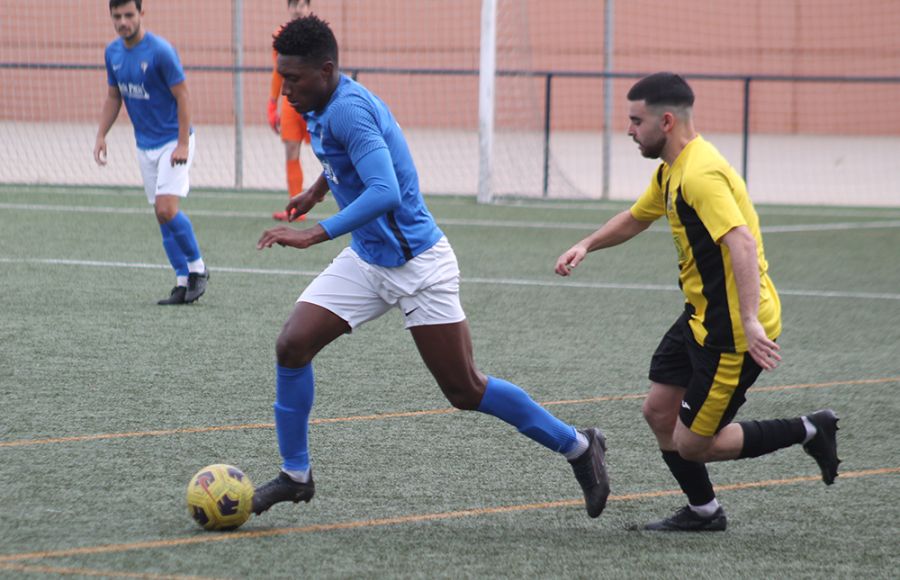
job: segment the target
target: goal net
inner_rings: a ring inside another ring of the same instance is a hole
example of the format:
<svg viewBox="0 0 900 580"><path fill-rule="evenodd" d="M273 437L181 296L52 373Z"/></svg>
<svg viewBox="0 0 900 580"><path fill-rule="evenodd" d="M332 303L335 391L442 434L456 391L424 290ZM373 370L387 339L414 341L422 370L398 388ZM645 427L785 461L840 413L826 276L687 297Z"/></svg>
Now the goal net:
<svg viewBox="0 0 900 580"><path fill-rule="evenodd" d="M783 203L900 205L900 186L884 172L900 155L900 85L897 65L900 51L900 3L884 0L812 0L732 2L684 1L676 9L661 0L575 0L571 1L497 0L491 195L585 199L633 199L644 190L657 161L642 159L627 135L627 89L643 74L667 69L684 74L696 89L696 126L747 178L754 200ZM125 186L140 185L132 129L124 111L108 136L109 164L101 168L93 164L92 151L106 85L102 50L115 36L105 0L3 0L0 11L0 183ZM479 83L482 0L312 0L313 11L332 24L341 48L341 67L388 103L407 135L425 193L476 195L479 176ZM288 17L286 0L144 0L144 26L174 44L184 65L192 98L197 147L192 183L193 187L285 190L284 148L265 120L272 65L271 35ZM300 148L307 181L321 169L307 146Z"/></svg>

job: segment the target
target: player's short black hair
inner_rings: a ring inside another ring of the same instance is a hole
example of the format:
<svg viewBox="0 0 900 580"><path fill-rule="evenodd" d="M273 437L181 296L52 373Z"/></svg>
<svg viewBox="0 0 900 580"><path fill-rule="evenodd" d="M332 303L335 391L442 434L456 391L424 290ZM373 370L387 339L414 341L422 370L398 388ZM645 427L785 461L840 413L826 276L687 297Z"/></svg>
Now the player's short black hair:
<svg viewBox="0 0 900 580"><path fill-rule="evenodd" d="M288 7L302 3L307 6L311 6L311 0L287 0L287 5Z"/></svg>
<svg viewBox="0 0 900 580"><path fill-rule="evenodd" d="M336 64L338 63L338 45L335 37L328 23L315 15L311 14L288 22L274 38L273 47L278 54L289 56L299 56L305 60L309 60L318 65L330 60Z"/></svg>
<svg viewBox="0 0 900 580"><path fill-rule="evenodd" d="M691 107L694 102L694 95L693 91L686 81L679 75L669 72L659 72L643 78L633 85L627 95L628 101L637 101L644 100L648 106L666 105L684 107Z"/></svg>
<svg viewBox="0 0 900 580"><path fill-rule="evenodd" d="M139 13L142 9L142 0L109 0L109 6L110 12L114 8L121 6L133 1Z"/></svg>

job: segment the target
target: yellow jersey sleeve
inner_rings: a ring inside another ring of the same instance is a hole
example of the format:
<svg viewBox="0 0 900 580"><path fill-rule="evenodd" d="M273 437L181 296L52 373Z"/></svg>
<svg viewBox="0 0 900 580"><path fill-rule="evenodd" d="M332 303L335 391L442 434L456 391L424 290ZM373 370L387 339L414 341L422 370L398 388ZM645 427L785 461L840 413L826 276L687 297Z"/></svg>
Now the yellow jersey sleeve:
<svg viewBox="0 0 900 580"><path fill-rule="evenodd" d="M694 209L715 242L720 243L721 238L735 227L747 225L747 221L739 208L731 180L723 172L716 168L712 168L686 178L683 184L683 199Z"/></svg>
<svg viewBox="0 0 900 580"><path fill-rule="evenodd" d="M665 201L661 185L663 170L662 164L653 177L649 186L633 205L630 209L631 215L636 219L640 221L654 221L666 214Z"/></svg>

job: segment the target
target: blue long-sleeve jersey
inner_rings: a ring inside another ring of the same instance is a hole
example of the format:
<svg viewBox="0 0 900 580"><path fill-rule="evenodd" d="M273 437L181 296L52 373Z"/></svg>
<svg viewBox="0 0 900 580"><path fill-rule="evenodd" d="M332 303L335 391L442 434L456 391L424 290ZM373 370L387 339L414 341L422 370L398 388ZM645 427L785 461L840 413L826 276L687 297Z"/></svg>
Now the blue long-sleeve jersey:
<svg viewBox="0 0 900 580"><path fill-rule="evenodd" d="M352 236L351 246L366 262L387 267L399 266L433 246L443 235L426 206L419 189L418 175L403 133L386 104L364 87L343 74L338 85L326 106L321 110L304 114L308 127L314 152L322 164L329 187L340 208L338 213L320 223L332 239L349 232Z"/></svg>

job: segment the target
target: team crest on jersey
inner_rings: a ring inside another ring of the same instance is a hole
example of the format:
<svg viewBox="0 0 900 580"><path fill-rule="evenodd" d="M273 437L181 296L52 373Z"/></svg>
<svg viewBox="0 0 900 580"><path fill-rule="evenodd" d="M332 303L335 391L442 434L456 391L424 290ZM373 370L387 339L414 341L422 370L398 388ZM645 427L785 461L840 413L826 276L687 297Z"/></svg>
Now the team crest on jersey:
<svg viewBox="0 0 900 580"><path fill-rule="evenodd" d="M145 74L148 67L148 62L144 61L142 61L140 65L143 74L144 73Z"/></svg>

